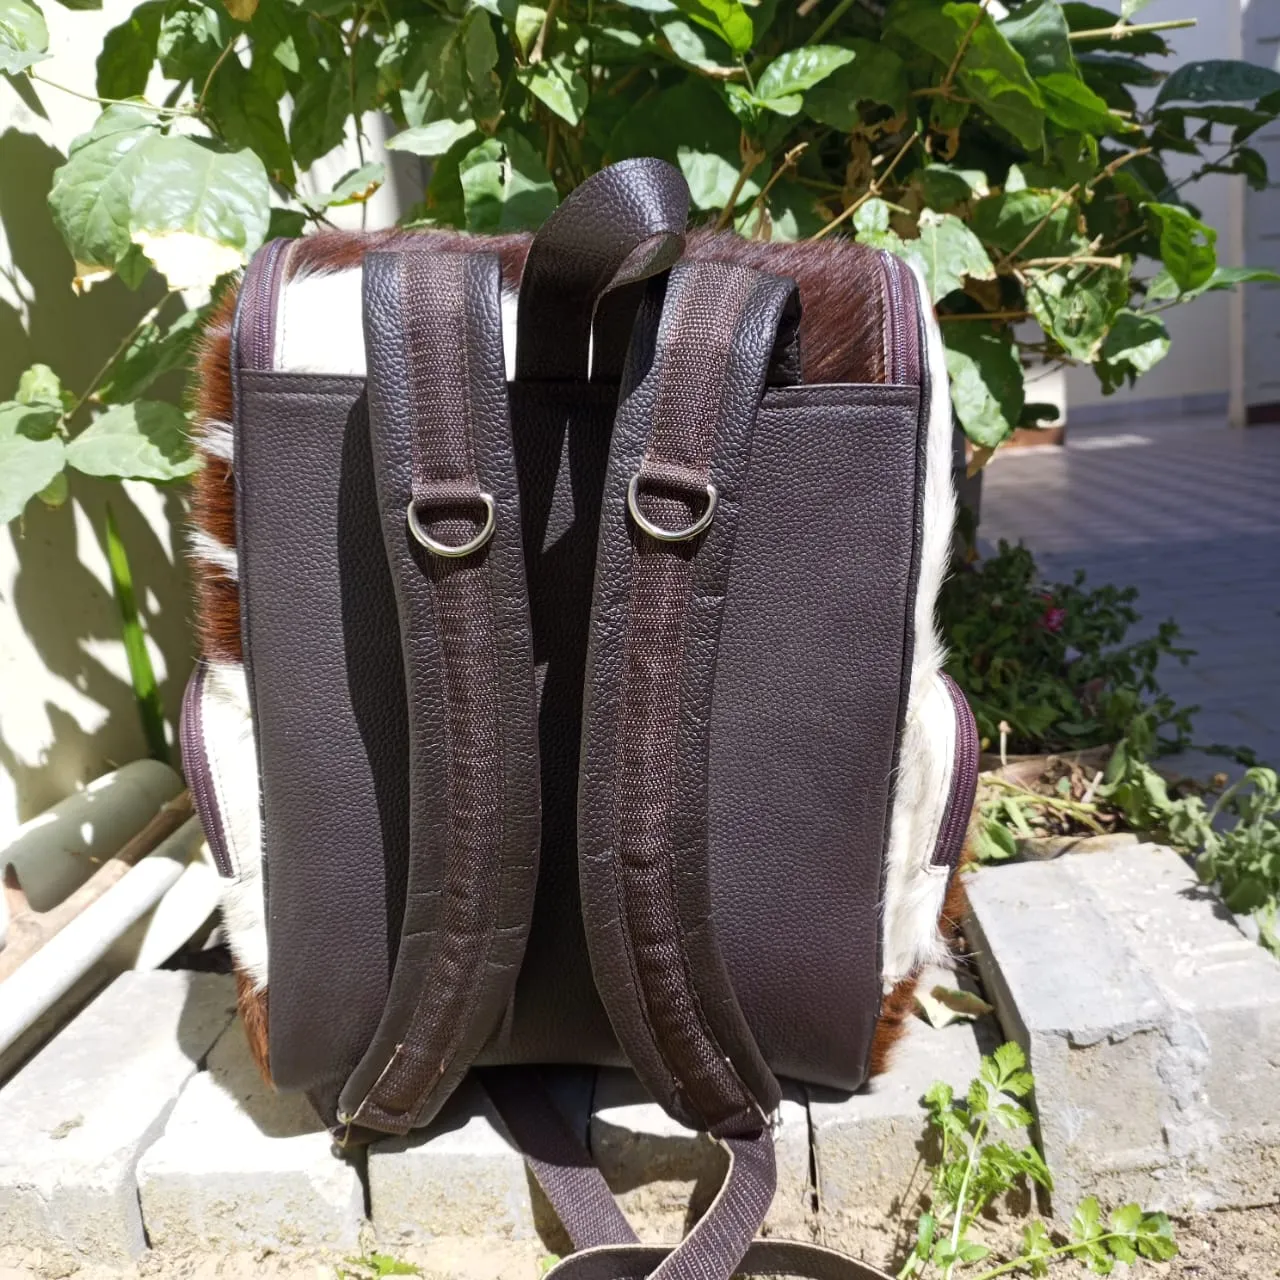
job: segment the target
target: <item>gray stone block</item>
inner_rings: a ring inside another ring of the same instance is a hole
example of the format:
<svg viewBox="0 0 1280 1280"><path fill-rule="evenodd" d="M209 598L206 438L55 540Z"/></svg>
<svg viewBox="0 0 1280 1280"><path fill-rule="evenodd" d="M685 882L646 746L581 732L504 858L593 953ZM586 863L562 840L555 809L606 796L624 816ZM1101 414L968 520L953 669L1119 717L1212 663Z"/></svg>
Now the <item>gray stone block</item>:
<svg viewBox="0 0 1280 1280"><path fill-rule="evenodd" d="M722 1184L727 1170L727 1154L709 1136L684 1128L651 1100L633 1073L619 1070L600 1070L591 1125L591 1151L642 1240L675 1244L704 1212ZM778 1187L763 1233L788 1238L805 1237L812 1223L808 1113L803 1091L787 1084L775 1127Z"/></svg>
<svg viewBox="0 0 1280 1280"><path fill-rule="evenodd" d="M452 1239L487 1239L513 1241L544 1241L551 1250L568 1247L564 1235L484 1090L469 1076L429 1128L402 1138L377 1142L368 1153L368 1176L371 1217L380 1242L387 1247ZM566 1069L549 1073L554 1098L574 1131L585 1139L595 1071Z"/></svg>
<svg viewBox="0 0 1280 1280"><path fill-rule="evenodd" d="M933 1150L920 1098L939 1079L961 1092L977 1073L983 1050L992 1046L979 1044L980 1029L990 1040L994 1028L961 1021L937 1030L918 1018L911 1018L891 1057L889 1069L856 1094L846 1095L811 1087L808 1091L819 1210L829 1231L838 1233L850 1224L879 1223L911 1206L929 1183L922 1159Z"/></svg>
<svg viewBox="0 0 1280 1280"><path fill-rule="evenodd" d="M1037 1081L1035 1102L1041 1146L1055 1178L1054 1209L1067 1212L1086 1193L1114 1202L1131 1199L1175 1211L1253 1205L1280 1200L1280 965L1245 937L1215 897L1199 886L1189 866L1171 850L1145 844L1133 849L981 871L968 884L973 914L966 931L1006 1033L1024 1045Z"/></svg>
<svg viewBox="0 0 1280 1280"><path fill-rule="evenodd" d="M138 1167L138 1189L143 1220L152 1246L160 1250L237 1249L357 1248L364 1217L364 1197L359 1168L364 1153L341 1156L309 1103L300 1094L275 1092L262 1079L250 1055L242 1026L236 1021L210 1052L208 1070L192 1078L182 1091L161 1136L142 1157Z"/></svg>
<svg viewBox="0 0 1280 1280"><path fill-rule="evenodd" d="M135 1180L138 1158L158 1135L180 1092L232 1018L235 1001L232 980L221 975L153 971L124 973L0 1091L0 1238L16 1249L39 1250L48 1258L101 1263L122 1262L140 1253L146 1245Z"/></svg>

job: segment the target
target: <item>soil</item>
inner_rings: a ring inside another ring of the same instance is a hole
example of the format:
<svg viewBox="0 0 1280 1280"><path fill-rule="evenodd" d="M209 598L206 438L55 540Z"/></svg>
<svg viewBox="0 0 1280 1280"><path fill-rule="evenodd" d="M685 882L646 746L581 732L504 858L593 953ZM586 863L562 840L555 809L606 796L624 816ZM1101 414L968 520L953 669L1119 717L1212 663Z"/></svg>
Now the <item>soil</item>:
<svg viewBox="0 0 1280 1280"><path fill-rule="evenodd" d="M197 1254L152 1253L132 1267L77 1266L37 1257L20 1257L0 1245L0 1280L217 1280L365 1280L376 1272L356 1266L339 1254L274 1254L268 1251ZM1280 1279L1280 1205L1262 1208L1200 1214L1174 1221L1181 1254L1167 1263L1144 1263L1129 1270L1119 1266L1114 1274L1165 1280L1272 1280ZM472 1241L438 1241L427 1247L390 1249L398 1260L417 1265L424 1280L537 1280L550 1258L539 1244L497 1244ZM899 1223L886 1222L846 1227L830 1242L893 1272L899 1267L906 1243ZM993 1259L1009 1256L1021 1233L1022 1221L1010 1218L982 1224L983 1241L993 1249ZM1091 1274L1079 1262L1059 1261L1049 1271L1050 1280L1066 1280ZM968 1274L981 1272L981 1264Z"/></svg>

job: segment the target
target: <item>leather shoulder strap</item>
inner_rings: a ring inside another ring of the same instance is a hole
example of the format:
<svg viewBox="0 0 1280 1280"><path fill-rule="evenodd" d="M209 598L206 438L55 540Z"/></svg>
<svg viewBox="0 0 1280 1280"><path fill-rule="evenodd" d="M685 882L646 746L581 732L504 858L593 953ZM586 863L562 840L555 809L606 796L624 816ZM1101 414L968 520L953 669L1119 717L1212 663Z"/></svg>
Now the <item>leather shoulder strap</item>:
<svg viewBox="0 0 1280 1280"><path fill-rule="evenodd" d="M386 1006L375 1038L342 1092L340 1120L353 1127L400 1134L429 1119L446 1099L503 1016L523 955L534 902L540 828L538 760L530 625L501 336L499 263L493 255L406 250L370 252L364 261L364 311L370 420L382 531L396 589L409 716L410 833L405 916Z"/></svg>
<svg viewBox="0 0 1280 1280"><path fill-rule="evenodd" d="M539 230L530 248L521 281L518 307L517 378L521 380L585 380L588 374L593 326L595 322L594 379L618 377L639 298L632 285L672 266L683 250L690 194L681 172L662 160L644 158L619 162L596 173L572 192Z"/></svg>
<svg viewBox="0 0 1280 1280"><path fill-rule="evenodd" d="M580 873L584 917L594 976L619 1040L646 1087L678 1120L722 1138L758 1134L781 1097L733 992L716 937L709 881L707 779L709 714L720 625L753 428L775 347L786 350L799 318L795 284L729 263L684 262L652 287L638 318L612 445L601 524L584 711L584 743L579 795Z"/></svg>

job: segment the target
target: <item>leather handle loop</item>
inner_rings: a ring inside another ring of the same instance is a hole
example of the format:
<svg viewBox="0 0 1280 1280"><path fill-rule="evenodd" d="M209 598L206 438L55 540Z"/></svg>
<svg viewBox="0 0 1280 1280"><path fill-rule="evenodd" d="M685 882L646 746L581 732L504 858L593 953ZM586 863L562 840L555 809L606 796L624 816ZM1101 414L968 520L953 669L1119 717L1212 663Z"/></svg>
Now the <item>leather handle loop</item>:
<svg viewBox="0 0 1280 1280"><path fill-rule="evenodd" d="M670 268L683 252L690 193L681 173L665 161L646 158L623 161L598 172L573 191L545 223L530 246L521 282L518 309L516 375L519 380L585 380L588 375L593 320L600 311L602 325L607 319L609 334L598 334L595 378L618 376L620 369L613 366L627 345L618 336L629 331L640 294L624 287ZM613 291L619 305L599 306L604 295Z"/></svg>

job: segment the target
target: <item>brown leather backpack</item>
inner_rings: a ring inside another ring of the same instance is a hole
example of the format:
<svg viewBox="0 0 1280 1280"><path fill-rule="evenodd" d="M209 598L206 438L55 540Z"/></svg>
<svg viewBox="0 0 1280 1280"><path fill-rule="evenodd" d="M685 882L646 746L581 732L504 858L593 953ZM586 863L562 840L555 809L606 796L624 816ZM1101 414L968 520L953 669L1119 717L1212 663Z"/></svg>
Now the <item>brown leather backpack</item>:
<svg viewBox="0 0 1280 1280"><path fill-rule="evenodd" d="M760 245L731 235L685 234L689 192L670 165L639 159L606 169L575 190L536 236L468 237L450 233L327 234L263 247L205 340L199 401L205 466L197 482L193 535L203 655L185 700L183 741L188 777L225 884L224 909L249 1037L277 1086L304 1090L346 1143L426 1125L469 1069L477 1068L579 1249L552 1273L562 1277L727 1277L732 1273L857 1277L879 1273L818 1247L752 1240L774 1193L771 1117L782 1076L853 1090L879 1065L919 966L944 952L938 922L972 802L978 752L971 714L945 675L933 613L952 538L951 415L941 340L921 283L902 261L847 241ZM721 1196L675 1251L638 1246L600 1179L522 1067L566 1063L630 1066L672 1116L723 1141L733 1161Z"/></svg>

